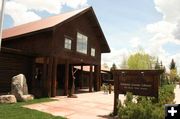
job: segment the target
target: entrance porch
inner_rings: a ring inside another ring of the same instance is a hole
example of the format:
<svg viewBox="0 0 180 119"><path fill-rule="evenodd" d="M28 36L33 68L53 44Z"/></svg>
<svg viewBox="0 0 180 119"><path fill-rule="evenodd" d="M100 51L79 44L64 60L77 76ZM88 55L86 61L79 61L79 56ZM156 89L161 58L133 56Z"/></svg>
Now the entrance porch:
<svg viewBox="0 0 180 119"><path fill-rule="evenodd" d="M86 91L91 92L100 90L100 65L82 62L80 63L76 61L75 63L73 60L63 60L57 57L39 57L35 59L33 69L32 91L32 92L35 96L36 97L52 97L65 95L65 96L69 95L69 93L72 87L73 81L73 76L74 78L75 89L74 93L78 93ZM87 72L87 66L89 70Z"/></svg>

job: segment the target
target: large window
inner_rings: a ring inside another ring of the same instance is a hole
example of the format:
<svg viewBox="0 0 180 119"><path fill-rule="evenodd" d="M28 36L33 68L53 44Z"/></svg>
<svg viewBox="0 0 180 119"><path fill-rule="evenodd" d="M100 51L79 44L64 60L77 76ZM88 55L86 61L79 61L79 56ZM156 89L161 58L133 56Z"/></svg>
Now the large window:
<svg viewBox="0 0 180 119"><path fill-rule="evenodd" d="M83 35L84 34L77 33L77 52L78 52L82 53L87 54L87 44L88 46L87 42L88 44L88 40L87 36Z"/></svg>
<svg viewBox="0 0 180 119"><path fill-rule="evenodd" d="M91 48L91 56L95 56L95 48Z"/></svg>
<svg viewBox="0 0 180 119"><path fill-rule="evenodd" d="M64 47L67 49L71 50L71 46L72 42L71 39L65 38L65 42Z"/></svg>

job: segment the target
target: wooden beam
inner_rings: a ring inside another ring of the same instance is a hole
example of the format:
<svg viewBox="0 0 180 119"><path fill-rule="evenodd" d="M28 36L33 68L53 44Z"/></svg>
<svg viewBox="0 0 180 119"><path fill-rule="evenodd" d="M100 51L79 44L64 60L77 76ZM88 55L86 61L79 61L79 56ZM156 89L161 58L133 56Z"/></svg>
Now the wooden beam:
<svg viewBox="0 0 180 119"><path fill-rule="evenodd" d="M100 66L99 65L95 65L94 71L95 75L95 80L96 84L95 91L100 91L100 84L101 86L100 77Z"/></svg>
<svg viewBox="0 0 180 119"><path fill-rule="evenodd" d="M65 84L64 95L68 95L68 89L69 75L69 63L70 62L66 61L65 66Z"/></svg>
<svg viewBox="0 0 180 119"><path fill-rule="evenodd" d="M36 84L35 80L36 66L35 59L33 59L32 62L32 76L31 80L32 78L31 87L31 92L32 90L31 94L33 92L34 93L35 86Z"/></svg>
<svg viewBox="0 0 180 119"><path fill-rule="evenodd" d="M43 84L42 93L43 98L44 96L48 96L47 91L48 93L47 84L47 70L48 58L46 57L43 58L44 62L43 60L44 64L43 62L43 67L42 80Z"/></svg>
<svg viewBox="0 0 180 119"><path fill-rule="evenodd" d="M52 83L51 85L52 81L52 71L53 61L53 57L49 57L48 70L48 74L47 78L48 76L47 85L48 93L48 97L51 97L51 87Z"/></svg>
<svg viewBox="0 0 180 119"><path fill-rule="evenodd" d="M102 82L101 75L101 65L102 64L98 65L98 91L100 91L101 86Z"/></svg>
<svg viewBox="0 0 180 119"><path fill-rule="evenodd" d="M95 65L94 68L94 79L95 77L94 84L94 90L97 91L99 90L97 90L98 88L98 72L97 65Z"/></svg>
<svg viewBox="0 0 180 119"><path fill-rule="evenodd" d="M79 80L80 85L80 89L82 89L83 81L83 65L81 65L80 74L80 82Z"/></svg>
<svg viewBox="0 0 180 119"><path fill-rule="evenodd" d="M90 65L90 72L89 85L89 92L92 92L92 87L93 75L92 67L94 66Z"/></svg>
<svg viewBox="0 0 180 119"><path fill-rule="evenodd" d="M55 56L53 59L52 73L52 85L51 89L52 91L51 96L54 97L56 96L56 90L58 89L56 89L57 75L57 59Z"/></svg>

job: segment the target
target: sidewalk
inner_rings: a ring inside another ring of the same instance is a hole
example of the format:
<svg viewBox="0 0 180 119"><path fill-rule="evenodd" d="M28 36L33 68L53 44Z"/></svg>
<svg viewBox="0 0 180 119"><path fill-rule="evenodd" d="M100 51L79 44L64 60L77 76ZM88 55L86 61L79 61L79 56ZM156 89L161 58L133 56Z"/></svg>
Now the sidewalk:
<svg viewBox="0 0 180 119"><path fill-rule="evenodd" d="M64 96L59 96L52 99L57 99L57 101L42 103L35 104L24 106L24 107L37 110L44 112L49 113L55 116L61 116L65 117L69 119L111 119L111 117L109 117L109 114L112 113L113 109L114 94L112 91L112 94L104 94L104 92L95 92L91 93L77 94L78 98L68 98ZM119 96L121 100L124 100L124 95L121 95Z"/></svg>
<svg viewBox="0 0 180 119"><path fill-rule="evenodd" d="M68 98L65 96L58 96L52 99L57 99L57 101L41 103L29 105L24 106L24 107L37 110L44 112L49 113L55 116L61 116L65 117L69 119L112 119L109 115L113 110L114 93L112 91L112 94L104 94L104 92L95 92L91 93L87 93L77 94L78 98ZM174 100L176 104L180 104L180 89L178 84L174 90L175 94L175 98ZM125 99L124 95L119 95L119 97L123 103L124 98Z"/></svg>
<svg viewBox="0 0 180 119"><path fill-rule="evenodd" d="M180 104L180 89L179 85L176 85L176 88L174 90L175 95L175 99L174 100L175 104Z"/></svg>

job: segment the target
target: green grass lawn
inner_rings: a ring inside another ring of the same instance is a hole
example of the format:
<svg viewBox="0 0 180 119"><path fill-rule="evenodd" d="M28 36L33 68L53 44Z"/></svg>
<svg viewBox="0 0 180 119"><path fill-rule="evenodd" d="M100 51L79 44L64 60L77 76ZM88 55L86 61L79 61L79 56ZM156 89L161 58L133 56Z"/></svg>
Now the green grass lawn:
<svg viewBox="0 0 180 119"><path fill-rule="evenodd" d="M53 115L49 114L38 111L25 108L21 107L24 105L37 103L42 102L53 101L53 99L45 98L41 98L43 99L36 99L31 101L25 102L19 102L15 104L0 104L0 119L66 119L62 117L61 117L51 116Z"/></svg>

